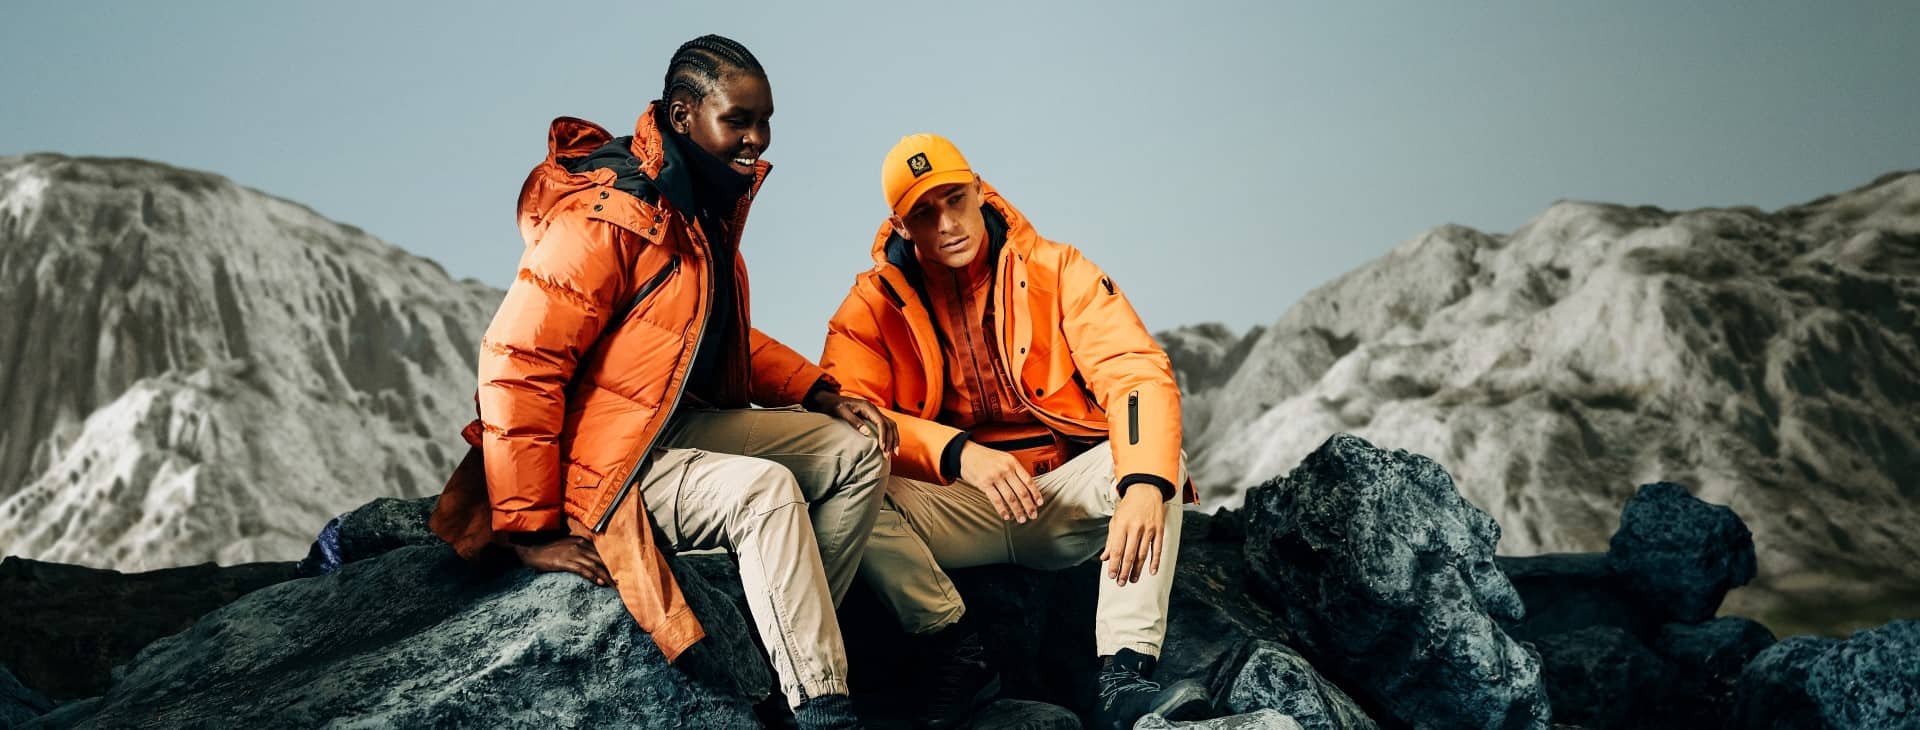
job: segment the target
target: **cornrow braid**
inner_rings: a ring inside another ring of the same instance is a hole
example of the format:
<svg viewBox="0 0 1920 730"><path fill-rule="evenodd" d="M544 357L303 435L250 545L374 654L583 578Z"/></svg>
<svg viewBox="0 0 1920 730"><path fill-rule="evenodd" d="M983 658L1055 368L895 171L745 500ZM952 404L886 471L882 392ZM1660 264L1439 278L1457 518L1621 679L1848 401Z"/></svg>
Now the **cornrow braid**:
<svg viewBox="0 0 1920 730"><path fill-rule="evenodd" d="M765 79L764 70L753 54L738 42L722 36L710 34L687 41L676 50L666 73L661 101L671 101L675 94L684 92L689 100L698 101L716 88L721 77L729 70L744 72Z"/></svg>

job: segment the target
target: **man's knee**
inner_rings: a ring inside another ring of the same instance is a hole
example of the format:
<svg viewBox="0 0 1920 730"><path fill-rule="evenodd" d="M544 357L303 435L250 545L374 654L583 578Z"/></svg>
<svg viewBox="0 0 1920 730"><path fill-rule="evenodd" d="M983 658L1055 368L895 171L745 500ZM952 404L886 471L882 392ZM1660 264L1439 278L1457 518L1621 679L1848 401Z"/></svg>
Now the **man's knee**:
<svg viewBox="0 0 1920 730"><path fill-rule="evenodd" d="M878 438L869 437L842 423L836 422L830 442L832 452L848 460L850 467L848 472L851 482L865 483L877 490L890 472L890 459Z"/></svg>

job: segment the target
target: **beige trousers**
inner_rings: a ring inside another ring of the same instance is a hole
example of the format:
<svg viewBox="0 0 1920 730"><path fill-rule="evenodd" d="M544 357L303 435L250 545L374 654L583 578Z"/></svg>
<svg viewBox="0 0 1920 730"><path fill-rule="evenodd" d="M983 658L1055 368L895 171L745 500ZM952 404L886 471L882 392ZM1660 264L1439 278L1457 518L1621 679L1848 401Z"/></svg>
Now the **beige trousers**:
<svg viewBox="0 0 1920 730"><path fill-rule="evenodd" d="M978 489L960 481L944 486L895 476L888 481L886 498L859 569L860 575L892 610L908 633L928 633L954 624L966 610L944 569L1008 563L1046 570L1064 569L1098 556L1106 545L1108 523L1119 503L1110 447L1103 442L1058 468L1034 479L1044 501L1037 518L1023 523L1001 520L991 503ZM1176 499L1166 505L1165 545L1158 574L1143 573L1138 582L1119 587L1110 579L1100 580L1095 622L1096 647L1102 657L1124 648L1157 657L1160 653L1179 545L1182 503Z"/></svg>
<svg viewBox="0 0 1920 730"><path fill-rule="evenodd" d="M848 693L846 657L835 609L855 576L881 502L881 486L889 475L889 461L877 442L830 416L791 409L685 409L667 427L640 486L643 503L673 551L725 548L736 555L749 608L790 707L816 696Z"/></svg>

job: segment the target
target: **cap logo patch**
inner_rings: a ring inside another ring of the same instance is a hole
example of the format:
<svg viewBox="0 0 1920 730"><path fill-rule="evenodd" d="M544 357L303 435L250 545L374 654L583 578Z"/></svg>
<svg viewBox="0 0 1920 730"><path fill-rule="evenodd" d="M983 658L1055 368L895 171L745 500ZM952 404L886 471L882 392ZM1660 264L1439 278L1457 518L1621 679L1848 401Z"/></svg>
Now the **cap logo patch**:
<svg viewBox="0 0 1920 730"><path fill-rule="evenodd" d="M917 153L907 159L907 165L916 178L925 174L931 171L931 165L925 153Z"/></svg>

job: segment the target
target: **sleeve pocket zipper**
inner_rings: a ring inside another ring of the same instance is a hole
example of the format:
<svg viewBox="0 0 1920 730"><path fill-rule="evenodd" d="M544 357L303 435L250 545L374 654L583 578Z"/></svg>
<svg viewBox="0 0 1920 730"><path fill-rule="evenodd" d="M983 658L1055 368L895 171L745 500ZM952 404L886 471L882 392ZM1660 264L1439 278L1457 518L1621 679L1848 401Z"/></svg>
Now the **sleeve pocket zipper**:
<svg viewBox="0 0 1920 730"><path fill-rule="evenodd" d="M1137 445L1139 441L1139 394L1137 390L1129 394L1128 401L1129 445Z"/></svg>

